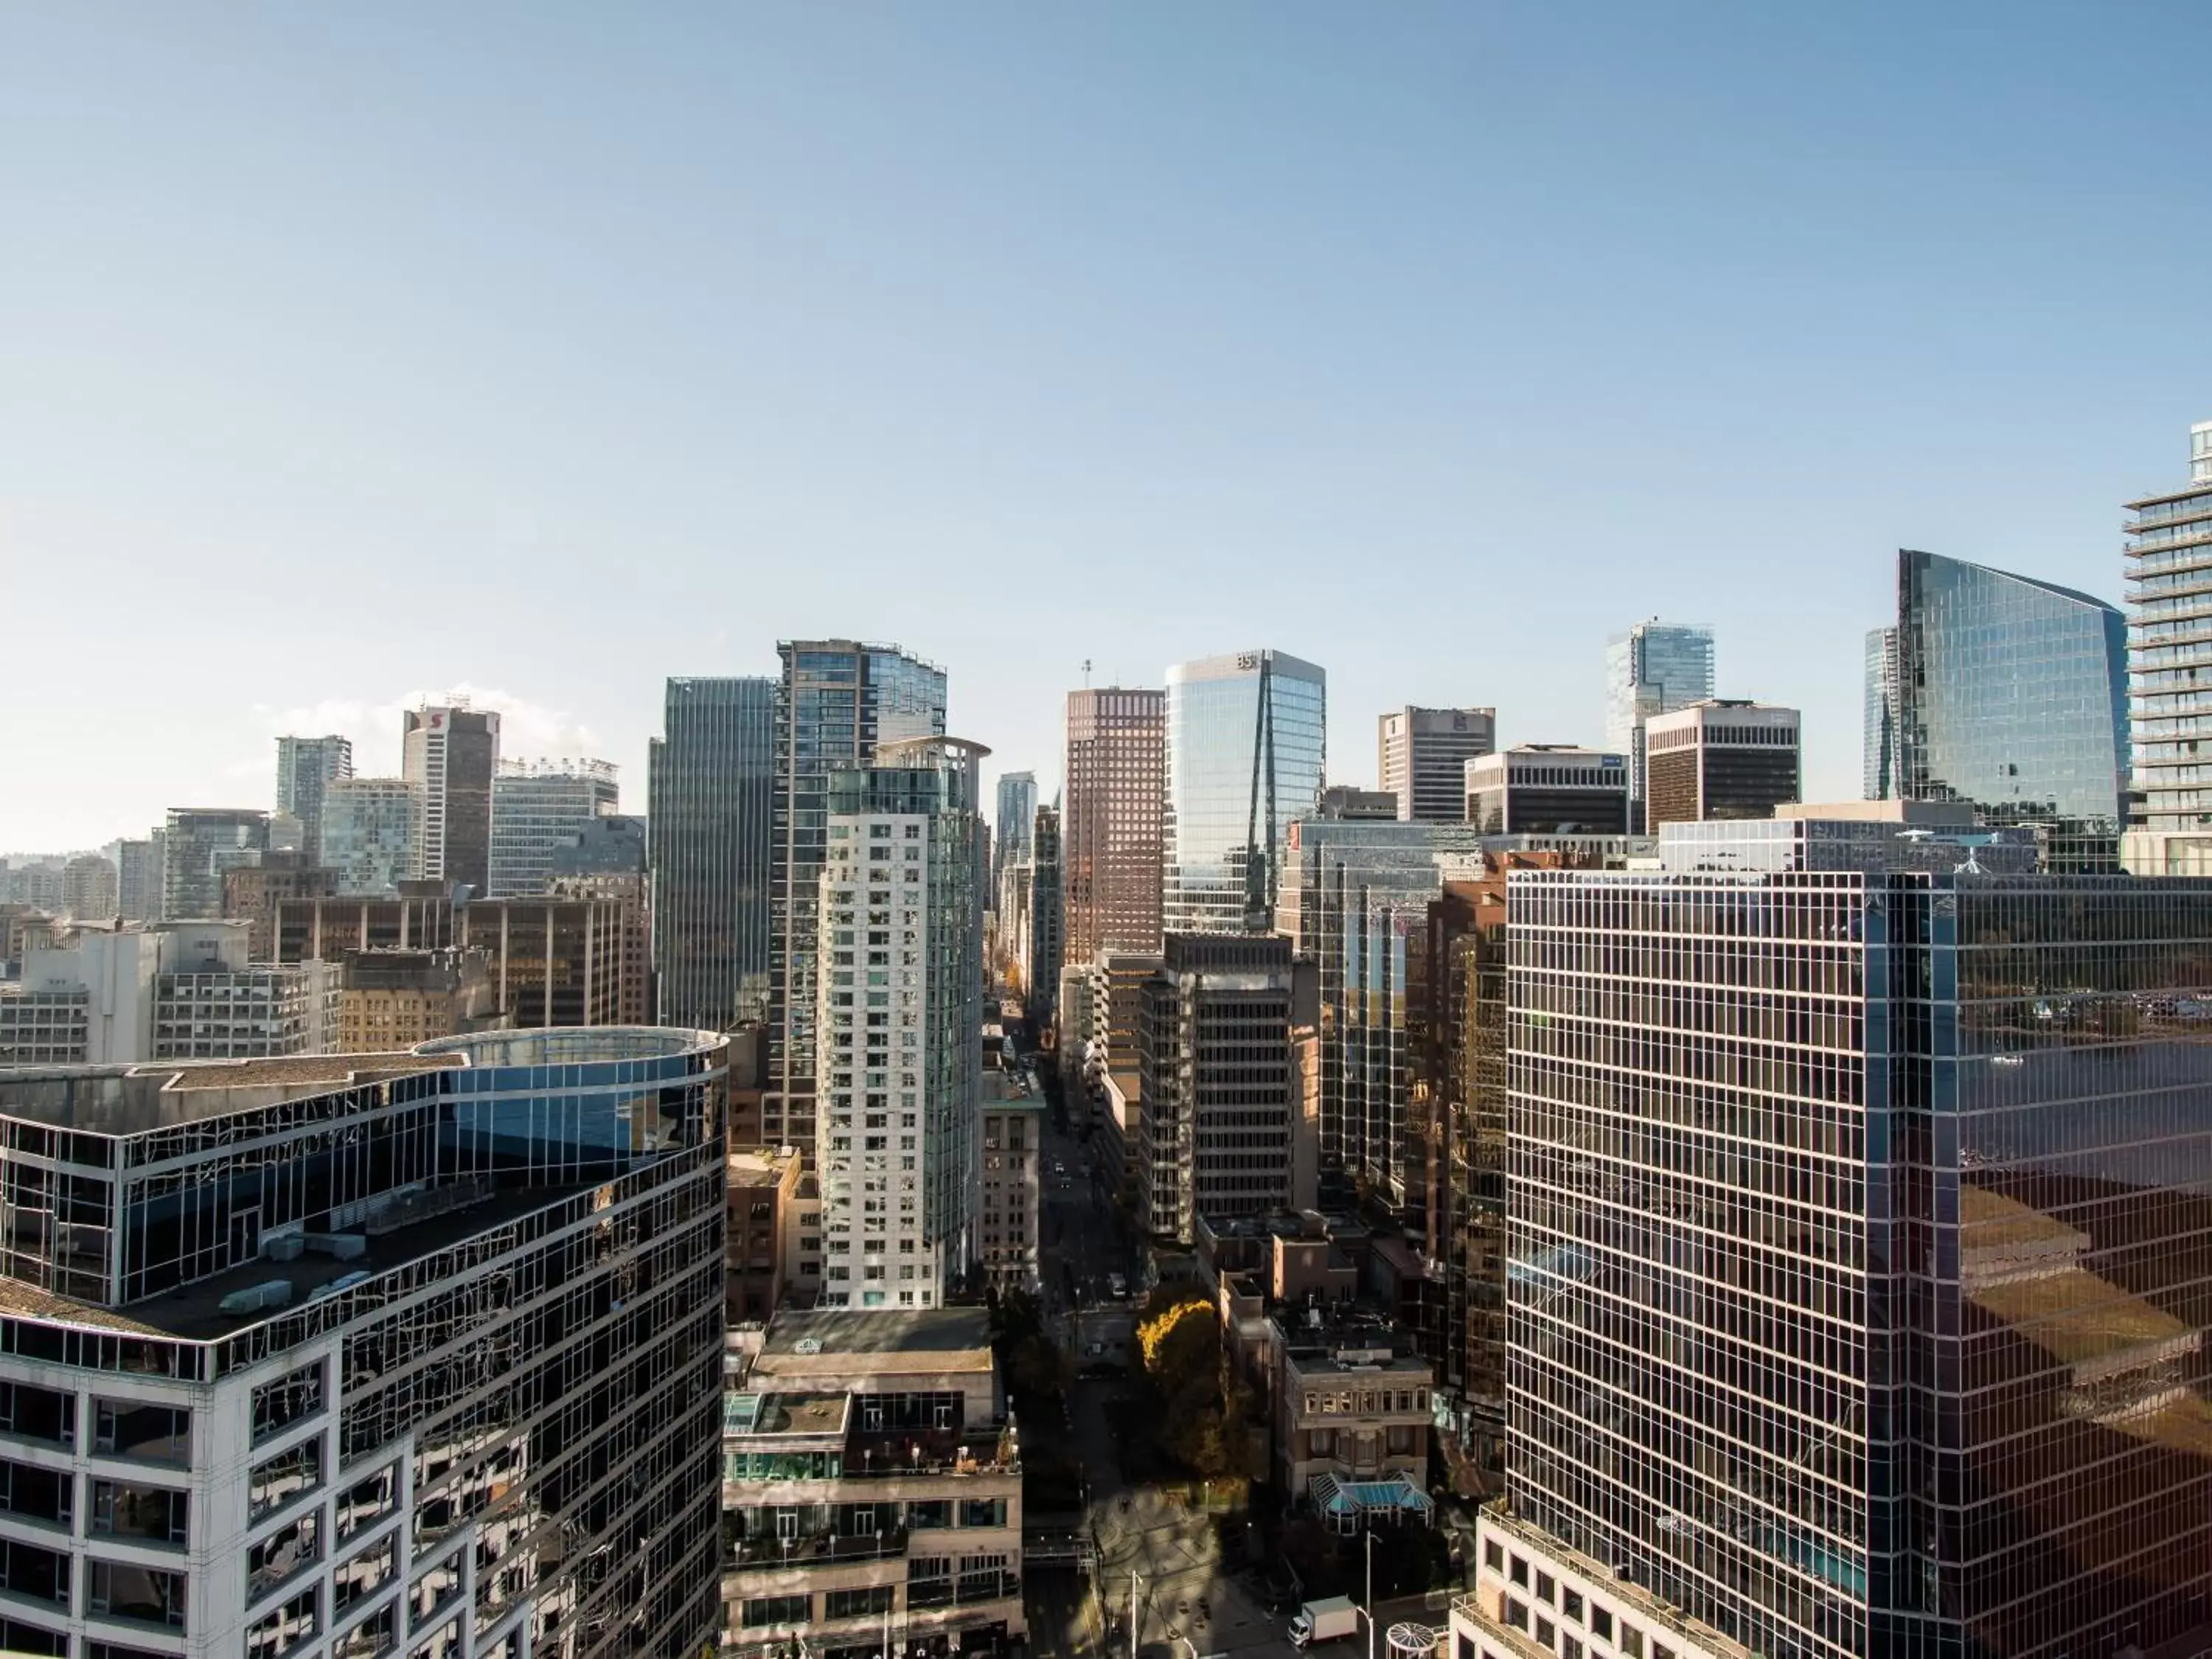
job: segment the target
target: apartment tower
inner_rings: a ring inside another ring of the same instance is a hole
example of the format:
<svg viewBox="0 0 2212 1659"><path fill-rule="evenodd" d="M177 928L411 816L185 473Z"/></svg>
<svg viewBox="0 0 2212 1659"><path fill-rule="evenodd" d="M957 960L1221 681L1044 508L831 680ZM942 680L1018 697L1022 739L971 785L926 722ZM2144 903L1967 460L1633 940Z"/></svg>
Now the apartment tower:
<svg viewBox="0 0 2212 1659"><path fill-rule="evenodd" d="M945 733L945 671L895 647L840 640L780 641L782 668L775 711L775 772L770 897L771 909L768 1087L763 1104L765 1143L811 1146L816 1141L817 1047L818 896L826 854L830 778L840 768L872 766L879 745Z"/></svg>
<svg viewBox="0 0 2212 1659"><path fill-rule="evenodd" d="M2125 550L2131 634L2129 672L2135 707L2133 789L2140 798L2131 808L2126 855L2128 868L2141 874L2212 873L2212 704L2205 701L2205 688L2212 684L2212 634L2200 620L2212 603L2212 421L2191 428L2191 481L2186 488L2131 501Z"/></svg>

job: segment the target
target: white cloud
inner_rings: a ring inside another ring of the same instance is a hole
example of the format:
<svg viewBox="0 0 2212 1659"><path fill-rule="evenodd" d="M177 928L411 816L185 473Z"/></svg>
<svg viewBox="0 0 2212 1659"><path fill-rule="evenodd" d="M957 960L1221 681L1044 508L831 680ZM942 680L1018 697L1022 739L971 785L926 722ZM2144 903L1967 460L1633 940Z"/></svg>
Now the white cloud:
<svg viewBox="0 0 2212 1659"><path fill-rule="evenodd" d="M425 703L460 703L500 714L501 757L511 759L604 757L598 733L568 713L498 689L464 683L442 688L410 690L389 700L334 699L282 709L261 706L254 711L270 736L339 734L352 739L356 772L362 775L396 775L399 770L403 712ZM228 770L239 776L266 775L274 762L265 754L250 763L240 762Z"/></svg>

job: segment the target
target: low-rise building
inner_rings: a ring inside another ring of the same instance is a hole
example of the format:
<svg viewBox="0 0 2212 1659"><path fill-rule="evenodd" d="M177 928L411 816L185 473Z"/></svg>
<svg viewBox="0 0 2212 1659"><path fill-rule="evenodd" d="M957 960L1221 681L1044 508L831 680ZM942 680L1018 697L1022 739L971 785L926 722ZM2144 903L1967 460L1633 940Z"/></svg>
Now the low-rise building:
<svg viewBox="0 0 2212 1659"><path fill-rule="evenodd" d="M732 1149L727 1154L728 1216L725 1279L726 1317L732 1325L765 1322L785 1302L796 1247L802 1160L796 1150Z"/></svg>
<svg viewBox="0 0 2212 1659"><path fill-rule="evenodd" d="M263 852L255 862L228 868L223 873L222 915L226 919L248 922L248 959L258 963L276 961L275 939L277 904L283 900L333 895L339 891L337 872L316 866L309 854L300 851Z"/></svg>
<svg viewBox="0 0 2212 1659"><path fill-rule="evenodd" d="M487 960L482 952L450 948L440 950L378 950L348 953L340 963L337 1047L343 1052L370 1052L383 1048L408 1047L438 1037L501 1028L506 1023L489 981Z"/></svg>
<svg viewBox="0 0 2212 1659"><path fill-rule="evenodd" d="M1020 1073L988 1072L984 1082L982 1206L977 1226L976 1259L984 1268L988 1283L1000 1292L1016 1290L1035 1292L1039 1287L1040 1159L1042 1143L1044 1102L1029 1091Z"/></svg>
<svg viewBox="0 0 2212 1659"><path fill-rule="evenodd" d="M724 1656L771 1659L804 1642L810 1659L877 1659L884 1651L994 1651L1027 1635L1022 1596L1022 1497L1018 1435L992 1352L987 1316L979 1308L777 1314L750 1354L741 1352L723 1403Z"/></svg>
<svg viewBox="0 0 2212 1659"><path fill-rule="evenodd" d="M157 1060L252 1059L329 1051L337 1045L337 975L333 965L317 963L283 966L250 962L246 922L207 921L118 927L64 927L26 951L21 977L0 988L0 1065L126 1064Z"/></svg>
<svg viewBox="0 0 2212 1659"><path fill-rule="evenodd" d="M1430 1363L1410 1353L1402 1334L1383 1316L1345 1304L1332 1306L1317 1299L1282 1306L1274 1319L1279 1363L1273 1439L1275 1478L1288 1498L1312 1510L1338 1532L1355 1532L1375 1518L1432 1518L1427 1475L1434 1371Z"/></svg>
<svg viewBox="0 0 2212 1659"><path fill-rule="evenodd" d="M1629 1577L1569 1548L1540 1529L1514 1516L1502 1500L1486 1507L1478 1516L1474 1589L1453 1600L1449 1620L1452 1659L1534 1659L1534 1656L1583 1656L1583 1659L1752 1659L1750 1650L1666 1602Z"/></svg>

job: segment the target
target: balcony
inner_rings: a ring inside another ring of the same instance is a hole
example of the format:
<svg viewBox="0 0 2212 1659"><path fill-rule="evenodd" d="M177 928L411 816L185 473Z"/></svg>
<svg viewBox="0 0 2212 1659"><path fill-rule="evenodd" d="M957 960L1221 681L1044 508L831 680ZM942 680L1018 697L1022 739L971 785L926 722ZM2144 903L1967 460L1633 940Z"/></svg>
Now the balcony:
<svg viewBox="0 0 2212 1659"><path fill-rule="evenodd" d="M726 1565L734 1568L805 1568L903 1556L909 1534L903 1525L872 1534L848 1535L819 1532L795 1537L759 1535L738 1539L730 1545Z"/></svg>
<svg viewBox="0 0 2212 1659"><path fill-rule="evenodd" d="M1021 1468L1018 1437L1013 1426L982 1424L968 1430L916 1430L853 1433L844 1450L843 1479L928 1475L961 1476L984 1474L1018 1474Z"/></svg>

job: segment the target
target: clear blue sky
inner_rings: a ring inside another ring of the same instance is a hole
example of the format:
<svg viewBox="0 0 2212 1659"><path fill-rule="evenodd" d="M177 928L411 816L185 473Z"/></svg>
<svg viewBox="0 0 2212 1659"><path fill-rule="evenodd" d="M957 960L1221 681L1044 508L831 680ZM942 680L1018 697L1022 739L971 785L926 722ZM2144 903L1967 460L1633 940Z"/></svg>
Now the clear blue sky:
<svg viewBox="0 0 2212 1659"><path fill-rule="evenodd" d="M0 723L0 850L59 849L144 830L169 804L267 802L276 729L351 728L365 771L396 769L398 702L464 684L511 706L509 748L605 754L638 809L665 676L769 671L777 636L830 632L900 640L951 669L954 726L1052 786L1062 692L1082 677L1153 684L1170 660L1265 643L1328 668L1334 775L1370 780L1375 714L1400 702L1496 703L1507 741L1597 738L1605 634L1654 612L1718 628L1721 690L1804 708L1812 793L1856 793L1861 632L1884 617L1899 544L1994 563L2118 599L2120 499L2185 478L2185 426L2212 416L2205 122L2184 69L2212 53L2212 7L2178 4L738 5L16 5L0 14L0 607L12 697Z"/></svg>

